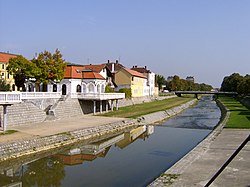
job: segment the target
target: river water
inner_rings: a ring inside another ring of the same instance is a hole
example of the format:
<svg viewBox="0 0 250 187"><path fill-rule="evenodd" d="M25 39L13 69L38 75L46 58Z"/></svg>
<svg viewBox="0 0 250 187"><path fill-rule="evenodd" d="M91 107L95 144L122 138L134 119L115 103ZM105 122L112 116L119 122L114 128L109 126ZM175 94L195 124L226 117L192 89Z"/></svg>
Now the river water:
<svg viewBox="0 0 250 187"><path fill-rule="evenodd" d="M195 106L188 109L177 116L170 119L156 126L142 126L125 133L97 142L86 145L79 145L57 154L46 157L18 167L12 168L1 173L0 178L0 186L4 184L11 183L22 184L23 187L30 186L70 186L74 187L91 186L131 186L146 186L167 169L180 159L208 135L214 127L218 124L220 117L220 111L215 102L209 97L203 97Z"/></svg>

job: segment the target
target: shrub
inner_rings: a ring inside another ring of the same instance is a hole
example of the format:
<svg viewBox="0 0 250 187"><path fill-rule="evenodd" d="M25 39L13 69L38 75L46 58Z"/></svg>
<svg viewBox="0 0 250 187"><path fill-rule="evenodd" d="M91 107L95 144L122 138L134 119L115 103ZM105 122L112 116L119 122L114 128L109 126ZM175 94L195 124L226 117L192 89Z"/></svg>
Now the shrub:
<svg viewBox="0 0 250 187"><path fill-rule="evenodd" d="M132 97L132 93L131 88L122 88L118 91L121 93L125 93L125 98L131 98Z"/></svg>

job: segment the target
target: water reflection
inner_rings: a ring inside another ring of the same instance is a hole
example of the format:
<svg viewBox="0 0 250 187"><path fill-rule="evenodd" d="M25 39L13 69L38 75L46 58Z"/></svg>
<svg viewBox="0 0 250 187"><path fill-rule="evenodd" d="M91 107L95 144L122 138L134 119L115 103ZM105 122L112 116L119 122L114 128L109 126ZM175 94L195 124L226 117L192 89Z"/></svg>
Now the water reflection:
<svg viewBox="0 0 250 187"><path fill-rule="evenodd" d="M18 187L19 186L62 186L61 182L65 176L65 166L67 165L72 166L77 165L81 165L87 161L92 161L99 157L106 157L111 147L114 145L122 149L126 147L137 139L140 138L145 140L147 138L154 132L154 126L147 126L143 125L122 134L109 138L89 144L85 145L74 146L74 147L61 153L37 160L34 160L28 163L22 164L18 166L14 164L8 168L1 170L0 181L0 186L10 186L14 185Z"/></svg>

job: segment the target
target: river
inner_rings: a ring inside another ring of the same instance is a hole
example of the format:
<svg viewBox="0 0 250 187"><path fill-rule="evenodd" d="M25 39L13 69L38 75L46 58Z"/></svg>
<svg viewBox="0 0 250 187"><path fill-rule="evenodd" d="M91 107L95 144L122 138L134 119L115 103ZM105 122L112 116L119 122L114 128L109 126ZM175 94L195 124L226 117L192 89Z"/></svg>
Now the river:
<svg viewBox="0 0 250 187"><path fill-rule="evenodd" d="M9 183L16 184L22 184L23 187L30 186L70 186L74 187L91 186L136 186L146 186L163 172L174 164L205 138L218 123L220 118L220 111L215 102L211 100L211 97L203 97L196 105L184 111L180 114L160 124L152 126L141 126L128 132L112 137L108 139L86 145L80 144L60 153L39 159L35 158L33 162L13 167L6 168L5 172L2 172L0 176L0 185Z"/></svg>

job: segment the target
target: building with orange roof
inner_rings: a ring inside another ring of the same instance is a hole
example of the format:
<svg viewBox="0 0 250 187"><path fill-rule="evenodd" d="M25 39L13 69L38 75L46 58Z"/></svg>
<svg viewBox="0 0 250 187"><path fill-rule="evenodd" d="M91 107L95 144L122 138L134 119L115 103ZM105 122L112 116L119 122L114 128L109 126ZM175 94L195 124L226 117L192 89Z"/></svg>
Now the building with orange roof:
<svg viewBox="0 0 250 187"><path fill-rule="evenodd" d="M146 68L148 67L146 66L142 67L134 66L130 69L141 73L147 77L147 84L144 89L144 95L147 96L151 96L158 95L158 89L159 88L155 87L155 73L154 73Z"/></svg>
<svg viewBox="0 0 250 187"><path fill-rule="evenodd" d="M16 58L17 56L18 55L8 53L0 52L0 71L1 79L5 80L7 85L8 84L9 84L11 88L12 91L14 91L18 88L15 85L15 81L13 77L13 75L9 74L7 70L7 67L10 59L12 58Z"/></svg>
<svg viewBox="0 0 250 187"><path fill-rule="evenodd" d="M64 79L58 84L54 84L50 90L62 92L62 95L72 94L81 93L104 93L106 84L106 79L100 74L94 71L87 66L82 65L70 64L65 68ZM57 88L54 87L57 86Z"/></svg>
<svg viewBox="0 0 250 187"><path fill-rule="evenodd" d="M145 96L144 93L144 89L147 84L147 77L141 73L127 68L122 68L116 73L115 74L115 82L118 87L117 88L118 90L122 88L130 88L131 90L132 97L140 97Z"/></svg>

